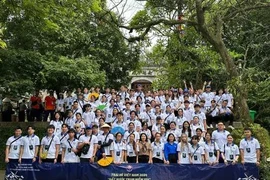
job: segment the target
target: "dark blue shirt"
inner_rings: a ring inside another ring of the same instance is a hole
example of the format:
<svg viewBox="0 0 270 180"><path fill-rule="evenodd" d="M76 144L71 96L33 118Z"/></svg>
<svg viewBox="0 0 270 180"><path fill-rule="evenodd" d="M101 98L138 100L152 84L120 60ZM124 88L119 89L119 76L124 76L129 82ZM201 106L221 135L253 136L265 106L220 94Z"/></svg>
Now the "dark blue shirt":
<svg viewBox="0 0 270 180"><path fill-rule="evenodd" d="M167 162L169 154L177 154L177 144L175 143L170 144L172 143L166 143L164 146L164 153L165 159Z"/></svg>

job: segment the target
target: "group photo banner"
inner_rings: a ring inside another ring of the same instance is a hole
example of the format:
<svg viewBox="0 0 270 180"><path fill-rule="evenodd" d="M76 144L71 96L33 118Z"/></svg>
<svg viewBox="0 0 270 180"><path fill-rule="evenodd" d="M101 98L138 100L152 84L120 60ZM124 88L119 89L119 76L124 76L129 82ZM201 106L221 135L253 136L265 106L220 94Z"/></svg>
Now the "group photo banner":
<svg viewBox="0 0 270 180"><path fill-rule="evenodd" d="M24 164L11 163L7 164L5 180L259 180L259 172L258 167L254 164L244 164L246 165L239 164L226 166L225 164L219 164L214 166L204 165L185 165L173 164L169 165L161 164L127 164L115 165L113 164L107 167L102 167L97 164L81 163L82 164L74 163L60 164L42 163Z"/></svg>

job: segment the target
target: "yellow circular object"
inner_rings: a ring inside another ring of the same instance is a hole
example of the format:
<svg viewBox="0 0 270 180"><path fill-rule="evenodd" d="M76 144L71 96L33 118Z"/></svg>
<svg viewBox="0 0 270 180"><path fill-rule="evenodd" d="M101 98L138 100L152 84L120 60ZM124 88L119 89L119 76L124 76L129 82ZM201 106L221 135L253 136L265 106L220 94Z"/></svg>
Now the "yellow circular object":
<svg viewBox="0 0 270 180"><path fill-rule="evenodd" d="M100 159L97 163L101 166L104 167L108 166L113 162L113 158L111 157L108 157Z"/></svg>
<svg viewBox="0 0 270 180"><path fill-rule="evenodd" d="M48 154L48 152L47 151L43 151L40 155L41 160L42 159L46 159Z"/></svg>

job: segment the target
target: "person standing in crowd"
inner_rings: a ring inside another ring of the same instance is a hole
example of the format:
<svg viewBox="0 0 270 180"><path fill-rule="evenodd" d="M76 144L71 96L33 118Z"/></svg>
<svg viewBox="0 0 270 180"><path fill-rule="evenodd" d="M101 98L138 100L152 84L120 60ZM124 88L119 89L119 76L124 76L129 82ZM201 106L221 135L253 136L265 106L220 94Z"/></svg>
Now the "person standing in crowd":
<svg viewBox="0 0 270 180"><path fill-rule="evenodd" d="M72 109L72 105L75 100L76 99L72 96L72 92L69 90L68 89L67 96L64 100L65 106L65 110L69 110Z"/></svg>
<svg viewBox="0 0 270 180"><path fill-rule="evenodd" d="M72 118L76 119L77 113L80 113L82 116L82 109L79 108L78 103L79 102L75 101L73 103L72 109L73 115L74 117Z"/></svg>
<svg viewBox="0 0 270 180"><path fill-rule="evenodd" d="M54 91L52 90L49 91L49 96L46 96L45 98L44 105L45 109L44 114L44 121L48 121L47 120L50 114L50 119L51 121L54 117L54 115L56 107L56 98L54 96Z"/></svg>
<svg viewBox="0 0 270 180"><path fill-rule="evenodd" d="M67 110L67 117L64 122L64 123L68 125L69 128L73 128L75 124L75 121L72 110Z"/></svg>
<svg viewBox="0 0 270 180"><path fill-rule="evenodd" d="M175 143L176 139L173 133L171 133L168 135L167 142L164 146L164 152L165 164L176 163L177 163L177 143Z"/></svg>
<svg viewBox="0 0 270 180"><path fill-rule="evenodd" d="M50 121L50 125L53 125L55 128L54 134L57 136L59 136L59 135L61 132L61 130L63 122L61 119L61 115L60 112L55 112L54 117L54 119Z"/></svg>
<svg viewBox="0 0 270 180"><path fill-rule="evenodd" d="M170 121L169 128L167 131L167 134L173 133L176 139L176 142L178 142L179 138L181 135L181 134L180 130L176 128L176 124L173 120L171 123Z"/></svg>
<svg viewBox="0 0 270 180"><path fill-rule="evenodd" d="M233 143L233 139L232 135L228 134L230 135L227 135L227 143L222 147L221 148L221 155L223 159L225 164L227 165L230 164L234 165L235 164L239 161L238 160L240 154L239 149L237 145Z"/></svg>
<svg viewBox="0 0 270 180"><path fill-rule="evenodd" d="M86 104L85 107L85 111L82 116L82 117L84 121L86 126L93 126L94 124L98 125L98 119L95 119L95 114L92 110L91 112L91 106L90 104Z"/></svg>
<svg viewBox="0 0 270 180"><path fill-rule="evenodd" d="M151 141L152 136L151 132L148 128L148 124L145 122L143 123L142 124L142 129L140 133L140 134L145 133L147 135L148 141Z"/></svg>
<svg viewBox="0 0 270 180"><path fill-rule="evenodd" d="M138 162L138 153L139 149L138 145L135 140L135 134L133 133L129 135L129 140L126 144L126 149L125 162L131 163L135 163Z"/></svg>
<svg viewBox="0 0 270 180"><path fill-rule="evenodd" d="M196 130L196 134L198 138L198 144L203 147L204 147L205 141L204 135L205 135L202 130L201 128L197 128Z"/></svg>
<svg viewBox="0 0 270 180"><path fill-rule="evenodd" d="M230 92L229 94L228 88L226 88L225 87L224 92L222 96L222 99L225 100L227 100L228 103L227 106L229 108L232 110L233 109L234 101L233 96Z"/></svg>
<svg viewBox="0 0 270 180"><path fill-rule="evenodd" d="M252 136L252 132L250 128L245 128L244 131L245 138L240 141L240 145L241 161L242 164L249 163L253 163L257 165L258 167L260 164L260 145L257 139L253 137Z"/></svg>
<svg viewBox="0 0 270 180"><path fill-rule="evenodd" d="M5 156L5 162L7 163L11 162L12 163L18 163L20 151L20 147L22 142L21 143L22 137L22 129L20 127L16 127L13 136L9 137L6 143Z"/></svg>
<svg viewBox="0 0 270 180"><path fill-rule="evenodd" d="M40 151L39 156L40 154L39 162L42 163L40 162L56 163L57 161L59 151L60 147L60 141L58 137L59 136L54 135L55 128L53 125L49 125L47 128L47 134L46 136L42 138L41 142ZM43 157L41 156L46 155Z"/></svg>
<svg viewBox="0 0 270 180"><path fill-rule="evenodd" d="M75 133L76 133L74 129L70 129L69 131L68 129L68 138L64 140L61 144L62 153L61 158L61 162L64 163L76 163L80 162L80 160L78 156L77 157L78 150L77 148L79 144L79 139L78 141L75 137Z"/></svg>
<svg viewBox="0 0 270 180"><path fill-rule="evenodd" d="M29 121L41 121L42 107L42 101L40 97L39 96L39 90L36 90L35 95L30 98L31 115L31 120Z"/></svg>
<svg viewBox="0 0 270 180"><path fill-rule="evenodd" d="M115 134L115 140L112 144L111 147L111 151L113 151L113 154L114 164L122 164L124 162L124 158L126 147L127 146L123 143L122 139L123 135L119 132Z"/></svg>
<svg viewBox="0 0 270 180"><path fill-rule="evenodd" d="M151 131L153 123L153 114L151 110L151 105L149 104L144 105L146 106L146 108L145 112L142 113L142 117L143 121L141 121L147 123L148 127Z"/></svg>
<svg viewBox="0 0 270 180"><path fill-rule="evenodd" d="M20 154L19 159L19 163L25 163L29 164L35 162L37 159L38 150L39 150L40 141L39 137L34 134L35 132L35 128L32 126L28 126L27 129L27 133L28 135L23 137L21 141Z"/></svg>
<svg viewBox="0 0 270 180"><path fill-rule="evenodd" d="M83 135L79 138L79 142L78 149L82 152L80 158L80 162L87 162L94 163L95 157L96 151L97 153L98 140L96 136L92 134L92 127L90 126L88 126L84 129L86 130L85 135Z"/></svg>
<svg viewBox="0 0 270 180"><path fill-rule="evenodd" d="M83 112L85 112L85 103L86 105L84 98L83 93L79 93L78 96L79 97L75 100L78 102L78 108Z"/></svg>
<svg viewBox="0 0 270 180"><path fill-rule="evenodd" d="M211 92L211 88L210 84L208 85L206 85L206 90L202 95L202 99L205 100L205 106L206 108L211 106L211 99L212 101L215 97L214 93Z"/></svg>
<svg viewBox="0 0 270 180"><path fill-rule="evenodd" d="M102 155L103 158L108 157L112 157L112 155L113 155L110 147L112 143L114 140L113 134L109 133L110 127L108 124L104 124L101 128L103 132L103 133L104 134L100 135L100 139L98 141L99 149L101 149ZM99 159L102 157L98 157Z"/></svg>
<svg viewBox="0 0 270 180"><path fill-rule="evenodd" d="M226 100L225 99L222 103L222 105L219 109L219 117L224 123L229 121L229 125L228 127L232 129L234 129L232 125L233 125L234 118L233 114L231 110L227 105L228 105L228 101Z"/></svg>
<svg viewBox="0 0 270 180"><path fill-rule="evenodd" d="M80 126L82 130L82 132L85 128L85 123L83 122L81 113L77 112L76 115L75 125L76 124L80 124Z"/></svg>
<svg viewBox="0 0 270 180"><path fill-rule="evenodd" d="M181 133L182 134L186 134L188 139L188 141L190 141L192 136L192 131L190 127L190 125L188 121L185 121L183 124L183 126L181 130L180 129Z"/></svg>
<svg viewBox="0 0 270 180"><path fill-rule="evenodd" d="M201 106L198 104L197 103L194 107L195 110L193 114L192 115L193 120L195 116L196 118L196 115L199 119L199 124L201 124L206 131L207 128L206 117L204 112L201 111Z"/></svg>
<svg viewBox="0 0 270 180"><path fill-rule="evenodd" d="M134 134L135 138L135 142L139 142L140 136L138 132L136 131L135 130L135 126L133 122L130 122L128 126L128 130L124 133L124 137L123 139L125 143L128 143L130 139L129 138L131 134Z"/></svg>
<svg viewBox="0 0 270 180"><path fill-rule="evenodd" d="M189 154L191 146L188 142L188 137L187 135L183 133L181 136L181 140L178 144L177 148L178 154L178 163L181 164L190 164Z"/></svg>
<svg viewBox="0 0 270 180"><path fill-rule="evenodd" d="M135 97L141 96L139 97L144 98L145 95L144 94L142 90L143 89L141 84L138 84L137 87L137 92L135 93Z"/></svg>
<svg viewBox="0 0 270 180"><path fill-rule="evenodd" d="M81 125L79 124L75 124L74 127L75 132L76 130L75 138L79 140L80 137L84 134L81 128Z"/></svg>
<svg viewBox="0 0 270 180"><path fill-rule="evenodd" d="M206 163L208 163L210 165L214 165L218 163L219 163L220 151L218 146L217 143L212 140L211 134L207 132L205 136L205 145L204 143L205 155Z"/></svg>
<svg viewBox="0 0 270 180"><path fill-rule="evenodd" d="M225 131L225 127L223 123L224 122L219 122L217 125L218 129L213 131L212 136L213 140L218 144L220 150L227 142L227 137L230 133L226 130Z"/></svg>
<svg viewBox="0 0 270 180"><path fill-rule="evenodd" d="M199 145L199 139L197 135L193 135L195 136L192 136L191 141L191 145L189 151L190 149L190 164L204 164L205 162L205 152L203 147Z"/></svg>
<svg viewBox="0 0 270 180"><path fill-rule="evenodd" d="M178 108L177 115L174 120L176 123L177 129L181 130L184 122L188 120L183 116L183 109L180 108L179 110Z"/></svg>
<svg viewBox="0 0 270 180"><path fill-rule="evenodd" d="M206 118L207 124L210 128L213 128L213 123L217 123L218 120L219 110L215 100L212 100L211 102L211 106L208 110L207 108L206 114Z"/></svg>
<svg viewBox="0 0 270 180"><path fill-rule="evenodd" d="M61 133L57 135L60 141L60 145L57 161L58 163L62 162L62 148L63 142L67 140L69 137L68 132L69 128L68 130L68 125L66 124L62 124L61 129ZM74 135L76 133L75 131ZM75 138L75 135L74 136Z"/></svg>
<svg viewBox="0 0 270 180"><path fill-rule="evenodd" d="M224 98L223 93L223 89L219 89L219 90L216 96L215 95L215 100L217 104L217 106L221 107L219 106L221 106L224 99L222 98Z"/></svg>
<svg viewBox="0 0 270 180"><path fill-rule="evenodd" d="M164 152L163 154L164 148L164 143L161 142L161 135L160 133L156 133L155 135L155 139L154 142L152 142L151 146L153 154L152 157L152 162L155 163L164 163Z"/></svg>
<svg viewBox="0 0 270 180"><path fill-rule="evenodd" d="M118 112L116 116L117 116L117 120L112 124L112 128L116 127L120 127L124 129L122 130L127 130L127 125L123 120L123 113L122 112Z"/></svg>
<svg viewBox="0 0 270 180"><path fill-rule="evenodd" d="M59 93L59 95L56 101L56 111L59 112L60 112L61 116L61 120L63 120L65 116L65 103L63 93Z"/></svg>
<svg viewBox="0 0 270 180"><path fill-rule="evenodd" d="M21 103L19 105L19 122L25 122L25 118L27 107L25 100L24 98Z"/></svg>
<svg viewBox="0 0 270 180"><path fill-rule="evenodd" d="M190 126L192 134L192 136L196 135L196 131L198 128L202 129L203 133L205 132L204 126L201 124L200 125L199 118L198 116L194 116L193 121L193 122Z"/></svg>
<svg viewBox="0 0 270 180"><path fill-rule="evenodd" d="M151 145L148 141L147 135L144 133L143 132L140 136L140 139L138 144L139 148L138 155L138 163L152 163L152 152Z"/></svg>

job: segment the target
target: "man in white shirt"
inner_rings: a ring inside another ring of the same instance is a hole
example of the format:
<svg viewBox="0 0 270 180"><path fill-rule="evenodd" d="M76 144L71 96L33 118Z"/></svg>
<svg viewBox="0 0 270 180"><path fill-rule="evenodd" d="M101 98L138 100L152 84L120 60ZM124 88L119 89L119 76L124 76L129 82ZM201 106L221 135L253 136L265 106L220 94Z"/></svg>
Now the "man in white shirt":
<svg viewBox="0 0 270 180"><path fill-rule="evenodd" d="M35 130L36 129L32 126L28 126L27 129L27 131L28 135L22 138L22 140L20 150L19 163L27 163L27 164L35 162L37 160L37 156L40 143L40 141L39 137L34 134Z"/></svg>
<svg viewBox="0 0 270 180"><path fill-rule="evenodd" d="M207 130L206 118L205 113L201 112L201 108L199 104L198 104L194 105L194 107L195 111L193 112L192 117L193 119L195 116L199 117L199 123L204 126L204 129Z"/></svg>
<svg viewBox="0 0 270 180"><path fill-rule="evenodd" d="M15 130L14 135L9 138L8 139L6 143L5 158L5 162L7 163L11 162L18 163L20 150L21 142L22 138L21 133L22 135L22 129L20 127L16 127Z"/></svg>
<svg viewBox="0 0 270 180"><path fill-rule="evenodd" d="M82 110L83 109L79 108L78 101L74 101L73 104L72 110L73 114L73 118L76 119L76 114L78 113L82 114Z"/></svg>
<svg viewBox="0 0 270 180"><path fill-rule="evenodd" d="M245 138L240 141L240 146L241 160L242 164L247 163L253 163L257 165L258 167L260 164L260 145L257 139L251 136L252 134L252 132L250 128L245 128L244 131Z"/></svg>
<svg viewBox="0 0 270 180"><path fill-rule="evenodd" d="M41 142L40 153L40 157L39 162L42 163L40 162L56 163L57 161L59 151L60 147L60 141L58 137L59 136L54 135L55 128L54 125L49 125L47 128L47 134L46 136L42 138Z"/></svg>
<svg viewBox="0 0 270 180"><path fill-rule="evenodd" d="M126 98L129 98L129 93L128 95L127 88L128 90L127 86L123 85L120 87L120 91L119 94L121 98L121 101L124 102Z"/></svg>
<svg viewBox="0 0 270 180"><path fill-rule="evenodd" d="M57 135L60 141L60 145L57 161L59 163L61 163L62 159L62 146L63 142L67 140L69 138L68 131L68 125L66 124L62 124L61 129L61 133Z"/></svg>
<svg viewBox="0 0 270 180"><path fill-rule="evenodd" d="M190 104L188 100L187 100L185 101L184 102L183 115L187 120L189 123L193 120L193 119L192 115L194 111L191 107L190 109Z"/></svg>
<svg viewBox="0 0 270 180"><path fill-rule="evenodd" d="M72 93L70 90L66 93L68 94L66 98L64 100L65 106L65 110L71 109L72 107L72 105L75 100L75 98L71 95Z"/></svg>
<svg viewBox="0 0 270 180"><path fill-rule="evenodd" d="M215 97L214 93L211 92L211 86L209 85L206 86L206 90L202 95L202 99L205 100L205 105L206 107L210 107L211 105L211 99L212 101Z"/></svg>
<svg viewBox="0 0 270 180"><path fill-rule="evenodd" d="M234 101L233 100L233 96L230 92L229 94L227 87L225 90L224 88L224 94L222 95L222 99L225 100L229 101L228 102L227 106L231 109L233 108Z"/></svg>
<svg viewBox="0 0 270 180"><path fill-rule="evenodd" d="M98 141L97 137L94 135L92 135L92 128L91 126L87 126L85 129L86 131L85 135L82 135L79 139L79 143L78 148L82 153L81 152L80 162L88 162L93 163L95 158L95 155L97 151Z"/></svg>
<svg viewBox="0 0 270 180"><path fill-rule="evenodd" d="M126 145L129 141L129 138L130 134L134 134L135 136L135 141L138 142L139 142L139 137L140 139L139 133L135 131L135 126L133 122L130 122L128 125L128 132L127 130L124 134L123 140L125 144L126 142Z"/></svg>
<svg viewBox="0 0 270 180"><path fill-rule="evenodd" d="M91 106L90 104L86 104L85 106L86 110L83 114L82 117L85 122L86 122L86 126L90 126L96 124L98 124L98 121L97 123L93 121L96 119L95 118L95 114L92 110L91 112Z"/></svg>
<svg viewBox="0 0 270 180"><path fill-rule="evenodd" d="M231 133L229 132L226 130L225 131L225 127L223 123L224 122L220 122L217 124L218 128L217 130L213 131L212 136L212 140L213 138L214 142L216 142L219 147L219 149L224 149L224 146L227 142L227 136ZM222 162L222 158L220 158L220 162Z"/></svg>
<svg viewBox="0 0 270 180"><path fill-rule="evenodd" d="M75 124L76 119L75 121L76 118L74 118L72 110L68 110L67 113L67 117L64 122L64 123L68 125L69 128L73 128L73 127Z"/></svg>
<svg viewBox="0 0 270 180"><path fill-rule="evenodd" d="M125 130L127 130L127 125L123 120L123 113L122 112L118 112L117 115L117 120L112 124L112 128L116 127L120 127L124 129Z"/></svg>
<svg viewBox="0 0 270 180"><path fill-rule="evenodd" d="M136 99L139 95L142 99L144 99L144 95L145 96L142 90L142 86L143 85L139 84L137 86L137 92L135 94Z"/></svg>
<svg viewBox="0 0 270 180"><path fill-rule="evenodd" d="M225 100L222 103L222 105L219 109L219 118L224 122L228 122L229 120L229 125L228 127L232 129L235 129L231 126L233 125L234 117L232 112L230 108L227 106L228 102L229 101Z"/></svg>
<svg viewBox="0 0 270 180"><path fill-rule="evenodd" d="M149 128L151 131L153 123L154 121L153 122L154 117L151 109L151 105L150 104L146 104L146 111L142 113L141 118L142 116L142 122L146 122L148 126L148 130Z"/></svg>
<svg viewBox="0 0 270 180"><path fill-rule="evenodd" d="M68 132L68 138L64 140L61 144L62 153L61 158L61 162L64 163L76 163L80 162L78 155L77 157L78 149L79 140L76 139L75 136L76 133L74 129L70 129Z"/></svg>

